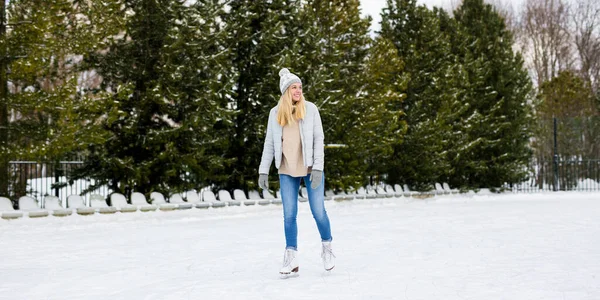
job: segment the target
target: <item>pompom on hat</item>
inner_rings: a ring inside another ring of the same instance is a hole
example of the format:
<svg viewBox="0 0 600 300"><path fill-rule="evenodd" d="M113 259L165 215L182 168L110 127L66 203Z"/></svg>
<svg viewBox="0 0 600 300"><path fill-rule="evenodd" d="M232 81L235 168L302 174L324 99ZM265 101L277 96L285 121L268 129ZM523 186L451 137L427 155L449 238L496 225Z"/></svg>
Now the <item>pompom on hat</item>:
<svg viewBox="0 0 600 300"><path fill-rule="evenodd" d="M287 90L289 86L295 83L302 83L299 77L296 75L292 73L286 68L282 68L279 72L280 80L280 90L282 94Z"/></svg>

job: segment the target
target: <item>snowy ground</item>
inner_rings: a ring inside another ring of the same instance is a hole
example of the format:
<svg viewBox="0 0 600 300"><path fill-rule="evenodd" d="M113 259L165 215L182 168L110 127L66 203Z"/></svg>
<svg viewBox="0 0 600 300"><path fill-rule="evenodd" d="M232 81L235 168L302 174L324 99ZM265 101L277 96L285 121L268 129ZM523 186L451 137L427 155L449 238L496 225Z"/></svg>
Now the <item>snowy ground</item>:
<svg viewBox="0 0 600 300"><path fill-rule="evenodd" d="M600 299L600 193L571 193L488 196L446 196L423 200L402 198L398 199L327 202L327 209L331 219L337 263L331 274L324 271L320 259L320 243L317 230L306 203L300 203L299 225L300 277L281 280L277 273L282 259L284 243L281 207L273 205L262 207L230 207L217 209L88 216L52 217L38 219L0 220L0 299L317 299L527 299Z"/></svg>

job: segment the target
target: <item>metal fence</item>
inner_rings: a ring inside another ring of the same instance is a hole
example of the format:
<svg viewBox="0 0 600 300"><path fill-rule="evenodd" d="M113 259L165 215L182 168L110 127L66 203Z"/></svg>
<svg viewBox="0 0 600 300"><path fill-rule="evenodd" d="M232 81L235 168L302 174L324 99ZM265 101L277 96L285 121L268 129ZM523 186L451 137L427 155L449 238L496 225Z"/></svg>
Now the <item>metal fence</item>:
<svg viewBox="0 0 600 300"><path fill-rule="evenodd" d="M69 195L80 195L87 188L94 183L93 179L76 181L69 185L67 179L71 172L83 165L83 161L77 160L72 161L43 162L29 161L9 161L9 181L8 190L10 199L16 202L20 196L29 196L34 198L43 203L46 196L50 195L60 197L63 207L66 207L66 200ZM102 187L92 192L104 196L108 196L111 192L108 187ZM88 193L82 197L89 203L89 195L92 193Z"/></svg>
<svg viewBox="0 0 600 300"><path fill-rule="evenodd" d="M529 169L529 180L522 184L506 186L516 191L534 192L539 191L600 191L600 116L582 116L578 117L542 119L538 122L533 141L534 156Z"/></svg>
<svg viewBox="0 0 600 300"><path fill-rule="evenodd" d="M574 160L562 160L550 158L551 159L534 160L529 168L529 180L520 184L507 184L504 188L517 192L567 191L600 191L600 159Z"/></svg>
<svg viewBox="0 0 600 300"><path fill-rule="evenodd" d="M558 119L546 119L539 122L532 145L534 152L531 165L526 169L529 175L527 182L506 184L503 188L518 192L561 191L600 191L600 117L596 116ZM83 196L88 204L90 193L99 194L107 197L112 191L106 186L101 187L89 193L82 195L83 191L95 183L93 179L81 180L68 184L67 179L74 170L83 166L85 157L76 156L62 161L49 162L27 161L9 161L8 166L8 195L10 199L16 202L18 198L25 195L33 197L42 203L47 195L57 196L65 207L67 196L76 194Z"/></svg>
<svg viewBox="0 0 600 300"><path fill-rule="evenodd" d="M66 207L66 200L69 195L81 195L84 190L94 183L93 179L76 181L71 184L67 184L67 179L71 172L77 168L83 166L83 161L63 161L48 163L29 161L9 161L9 168L10 179L9 188L9 198L16 202L19 197L26 195L35 198L42 203L47 195L57 196L61 200L63 207ZM519 193L527 193L549 191L600 191L600 159L578 160L558 160L551 159L538 159L533 161L529 168L529 179L525 182L518 184L508 184L503 188ZM82 195L89 205L89 194L98 194L108 197L112 191L108 187L104 186L92 192Z"/></svg>

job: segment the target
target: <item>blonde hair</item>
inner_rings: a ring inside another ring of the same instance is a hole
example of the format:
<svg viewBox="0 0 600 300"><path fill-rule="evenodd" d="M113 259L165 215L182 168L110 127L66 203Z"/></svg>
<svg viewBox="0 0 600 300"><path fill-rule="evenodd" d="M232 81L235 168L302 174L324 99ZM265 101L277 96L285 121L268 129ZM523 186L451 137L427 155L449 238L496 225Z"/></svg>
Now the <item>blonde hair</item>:
<svg viewBox="0 0 600 300"><path fill-rule="evenodd" d="M300 99L294 107L290 87L281 95L278 106L277 121L282 127L288 124L294 124L295 120L299 120L304 118L306 112L305 105L305 99L303 94ZM295 106L295 111L293 110Z"/></svg>

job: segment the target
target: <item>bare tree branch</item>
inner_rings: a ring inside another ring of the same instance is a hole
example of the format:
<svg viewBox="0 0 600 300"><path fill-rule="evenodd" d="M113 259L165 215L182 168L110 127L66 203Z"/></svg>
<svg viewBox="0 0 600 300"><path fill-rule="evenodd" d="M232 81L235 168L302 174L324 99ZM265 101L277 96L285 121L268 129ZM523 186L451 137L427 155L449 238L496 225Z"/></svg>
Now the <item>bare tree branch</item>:
<svg viewBox="0 0 600 300"><path fill-rule="evenodd" d="M575 6L571 15L571 19L574 26L574 41L580 65L580 74L592 88L595 93L599 93L600 59L600 3L595 0L581 0Z"/></svg>
<svg viewBox="0 0 600 300"><path fill-rule="evenodd" d="M569 28L569 7L564 0L527 0L521 19L521 29L522 51L528 64L533 71L534 79L538 86L558 75L559 71L566 70L573 70L576 63L576 57L573 52L573 48L572 37Z"/></svg>

